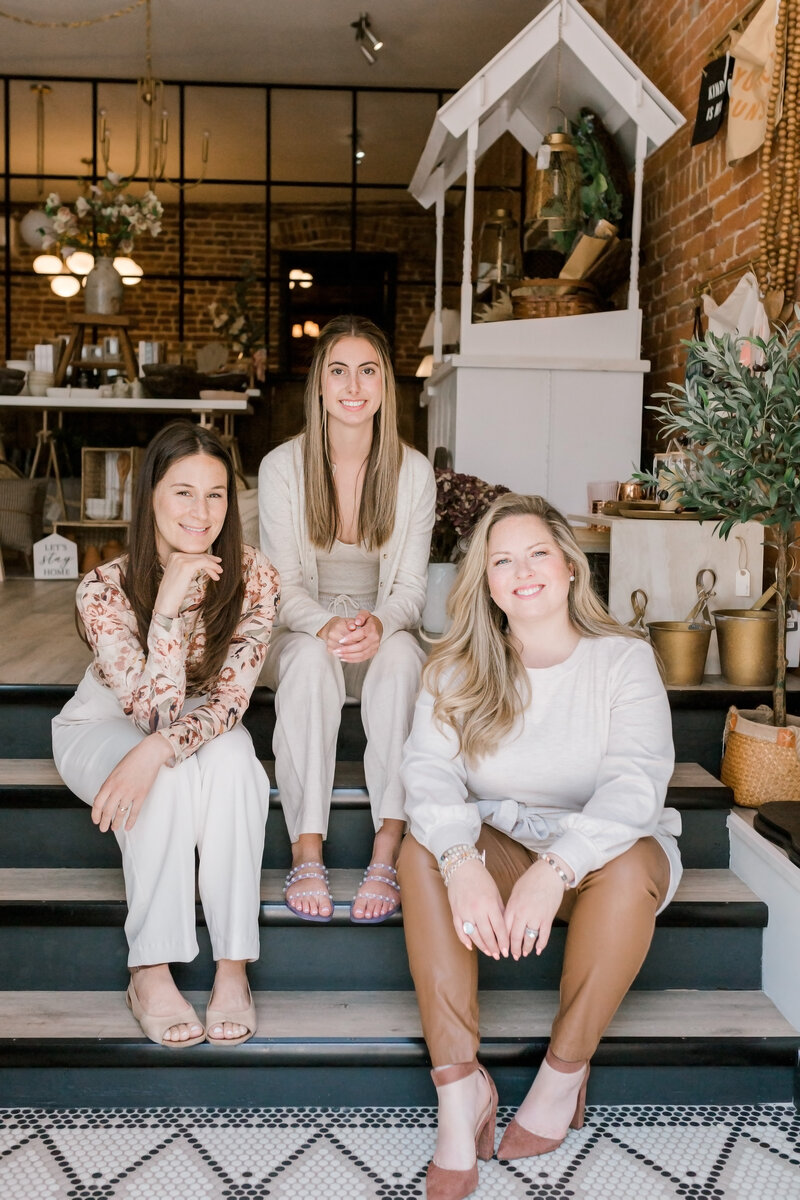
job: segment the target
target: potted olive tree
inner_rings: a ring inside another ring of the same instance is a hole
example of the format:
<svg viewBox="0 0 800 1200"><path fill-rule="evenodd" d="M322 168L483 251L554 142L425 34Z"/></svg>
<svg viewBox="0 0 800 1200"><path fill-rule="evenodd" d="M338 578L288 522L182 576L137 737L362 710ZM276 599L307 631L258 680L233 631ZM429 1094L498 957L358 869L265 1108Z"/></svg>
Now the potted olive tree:
<svg viewBox="0 0 800 1200"><path fill-rule="evenodd" d="M721 778L735 790L737 803L754 806L768 800L800 800L800 763L796 748L798 719L786 714L786 625L790 550L795 522L800 522L800 329L783 327L767 340L711 335L687 342L691 369L685 385L670 384L670 392L655 395L666 403L653 407L666 434L688 440L685 467L676 466L675 490L683 494L682 504L697 511L702 518L718 522L717 533L726 539L736 524L758 519L772 528L776 553L776 629L772 711L765 707L749 713L729 712Z"/></svg>

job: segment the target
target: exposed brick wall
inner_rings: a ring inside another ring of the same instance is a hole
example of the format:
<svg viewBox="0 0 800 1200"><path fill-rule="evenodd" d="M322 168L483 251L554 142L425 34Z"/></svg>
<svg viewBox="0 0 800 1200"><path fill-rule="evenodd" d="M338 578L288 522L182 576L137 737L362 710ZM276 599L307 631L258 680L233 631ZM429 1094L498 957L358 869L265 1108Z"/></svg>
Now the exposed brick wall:
<svg viewBox="0 0 800 1200"><path fill-rule="evenodd" d="M158 279L154 275L177 275L179 241L176 209L166 209L163 234L138 241L134 254L146 273L142 283L125 291L124 312L131 317L132 337L165 341L169 356L192 355L202 345L217 338L207 309L212 300L224 297L232 285L201 278L223 275L236 276L245 262L252 261L257 271L263 271L265 239L265 209L259 205L190 205L185 220L185 272L194 278L186 281L183 339L178 328L178 280ZM413 374L422 355L417 346L433 302L432 272L435 248L434 217L410 199L404 203L374 203L358 207L357 250L388 252L397 255L397 299L395 337L396 370L401 374ZM65 301L54 297L45 279L28 273L34 252L22 245L12 254L11 269L27 272L14 278L12 294L12 341L9 357L21 357L38 340L68 332L70 314L82 312L81 296ZM284 249L346 250L350 248L350 211L348 205L292 206L272 207L271 244L275 254ZM273 264L269 322L271 363L278 363L279 315L279 288L276 258ZM445 277L460 275L460 246L450 237ZM253 288L254 305L263 311L264 291Z"/></svg>
<svg viewBox="0 0 800 1200"><path fill-rule="evenodd" d="M681 339L692 336L693 294L695 284L745 262L758 254L758 230L762 192L757 153L731 167L725 161L725 127L710 141L694 148L690 146L701 73L712 44L743 8L741 0L620 0L608 6L604 23L606 30L687 119L686 125L646 161L645 174L640 285L643 314L643 353L653 366L645 382L645 399L671 381L682 381L684 354ZM650 456L656 444L652 417L645 413L645 458ZM722 300L736 283L736 277L714 288L715 299Z"/></svg>

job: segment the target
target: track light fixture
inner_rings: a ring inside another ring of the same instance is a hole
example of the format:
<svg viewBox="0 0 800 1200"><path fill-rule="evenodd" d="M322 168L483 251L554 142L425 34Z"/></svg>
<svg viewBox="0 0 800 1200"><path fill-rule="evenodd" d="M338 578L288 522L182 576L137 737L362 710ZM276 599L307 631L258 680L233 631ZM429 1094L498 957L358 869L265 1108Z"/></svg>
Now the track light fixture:
<svg viewBox="0 0 800 1200"><path fill-rule="evenodd" d="M362 53L371 66L376 62L375 54L383 48L385 42L374 34L371 28L368 13L362 13L357 20L351 23L351 27L355 29L356 40Z"/></svg>

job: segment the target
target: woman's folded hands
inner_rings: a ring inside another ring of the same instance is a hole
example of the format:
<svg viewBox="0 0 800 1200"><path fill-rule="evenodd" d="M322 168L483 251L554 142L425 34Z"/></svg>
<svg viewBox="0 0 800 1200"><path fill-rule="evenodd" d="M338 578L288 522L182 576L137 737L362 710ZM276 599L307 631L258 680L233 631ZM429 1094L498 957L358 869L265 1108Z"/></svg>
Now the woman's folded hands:
<svg viewBox="0 0 800 1200"><path fill-rule="evenodd" d="M540 955L548 943L553 921L562 901L565 889L564 883L547 864L536 861L517 881L505 906L491 873L477 858L462 863L451 875L447 892L457 936L466 948L472 949L473 945L487 955L496 959L510 955L516 960L535 951Z"/></svg>

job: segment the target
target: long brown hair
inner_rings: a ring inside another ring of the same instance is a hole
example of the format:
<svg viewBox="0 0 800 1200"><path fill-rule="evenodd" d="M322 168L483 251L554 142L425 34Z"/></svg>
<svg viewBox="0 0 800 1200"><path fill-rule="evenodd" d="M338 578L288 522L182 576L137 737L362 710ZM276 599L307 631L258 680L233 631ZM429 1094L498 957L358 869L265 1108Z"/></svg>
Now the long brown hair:
<svg viewBox="0 0 800 1200"><path fill-rule="evenodd" d="M227 479L227 511L221 531L209 551L222 559L222 574L218 581L207 579L201 610L206 640L204 651L199 663L187 666L187 682L194 690L207 684L216 676L227 654L236 625L240 619L244 595L241 524L239 515L235 475L230 456L215 432L184 419L169 423L148 444L135 487L129 536L129 553L122 584L135 614L139 641L146 653L148 633L162 572L157 549L153 500L155 488L172 464L181 459L198 454L205 454L224 463Z"/></svg>
<svg viewBox="0 0 800 1200"><path fill-rule="evenodd" d="M490 595L487 573L489 536L494 526L510 516L535 516L543 521L575 576L568 595L568 614L571 625L584 637L640 637L609 614L593 590L588 562L564 516L542 497L507 493L495 500L476 526L447 604L453 617L452 628L436 643L422 674L425 686L434 694L434 716L458 735L460 750L470 763L495 750L503 738L510 734L530 696L530 682L517 649L507 631L507 618Z"/></svg>
<svg viewBox="0 0 800 1200"><path fill-rule="evenodd" d="M358 337L367 340L376 354L381 371L382 389L381 404L373 419L373 436L367 463L358 515L357 538L367 549L376 549L388 540L394 527L398 479L403 449L397 426L396 386L388 341L384 333L369 319L353 315L342 315L325 324L317 340L305 390L305 427L302 439L305 501L307 530L313 545L330 550L339 531L341 522L328 445L326 412L322 400L322 381L333 347L343 337Z"/></svg>

